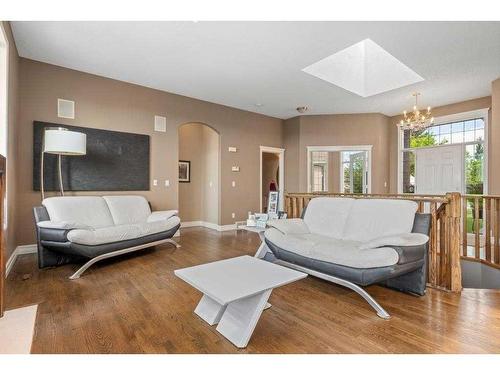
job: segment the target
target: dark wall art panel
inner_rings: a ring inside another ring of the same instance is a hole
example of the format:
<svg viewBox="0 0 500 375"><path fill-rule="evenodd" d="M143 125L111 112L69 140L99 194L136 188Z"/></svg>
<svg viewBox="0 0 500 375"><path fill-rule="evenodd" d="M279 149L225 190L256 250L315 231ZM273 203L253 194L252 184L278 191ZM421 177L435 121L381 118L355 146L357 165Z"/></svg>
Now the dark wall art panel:
<svg viewBox="0 0 500 375"><path fill-rule="evenodd" d="M150 137L146 135L64 125L35 121L34 124L33 153L33 190L40 191L40 167L42 140L42 135L45 128L54 127L63 127L69 130L82 132L87 135L87 152L85 156L63 156L62 169L64 187L65 191L142 191L149 190L150 166ZM57 155L45 153L45 161L44 186L46 191L59 191L57 160Z"/></svg>

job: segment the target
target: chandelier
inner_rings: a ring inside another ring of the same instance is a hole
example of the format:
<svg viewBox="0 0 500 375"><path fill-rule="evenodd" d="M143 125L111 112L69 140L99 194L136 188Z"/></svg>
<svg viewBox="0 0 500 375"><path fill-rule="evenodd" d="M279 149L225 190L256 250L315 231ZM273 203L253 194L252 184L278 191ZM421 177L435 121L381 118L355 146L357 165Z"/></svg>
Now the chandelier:
<svg viewBox="0 0 500 375"><path fill-rule="evenodd" d="M414 93L411 95L415 97L415 104L413 107L413 111L409 113L406 111L403 112L403 119L397 124L402 130L419 131L424 129L432 125L434 121L434 117L431 117L431 107L427 107L427 111L425 112L418 110L418 97L421 93Z"/></svg>

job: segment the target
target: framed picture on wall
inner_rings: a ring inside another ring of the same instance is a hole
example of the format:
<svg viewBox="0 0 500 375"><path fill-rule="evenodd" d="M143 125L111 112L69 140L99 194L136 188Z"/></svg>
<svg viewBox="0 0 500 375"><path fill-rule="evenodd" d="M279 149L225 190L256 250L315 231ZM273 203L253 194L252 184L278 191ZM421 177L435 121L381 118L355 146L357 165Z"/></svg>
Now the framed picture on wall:
<svg viewBox="0 0 500 375"><path fill-rule="evenodd" d="M267 214L268 214L270 218L276 218L278 214L278 206L279 202L278 198L279 196L279 192L277 191L271 191L269 192L268 203Z"/></svg>
<svg viewBox="0 0 500 375"><path fill-rule="evenodd" d="M188 183L190 182L190 161L179 160L179 182Z"/></svg>

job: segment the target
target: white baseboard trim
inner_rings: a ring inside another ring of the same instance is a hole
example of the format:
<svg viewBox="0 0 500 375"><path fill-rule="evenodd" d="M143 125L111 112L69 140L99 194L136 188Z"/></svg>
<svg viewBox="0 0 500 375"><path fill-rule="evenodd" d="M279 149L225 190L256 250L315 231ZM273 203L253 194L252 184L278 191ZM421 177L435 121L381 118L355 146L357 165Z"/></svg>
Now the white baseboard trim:
<svg viewBox="0 0 500 375"><path fill-rule="evenodd" d="M219 225L214 223L207 222L201 221L192 221L190 222L181 222L181 228L196 227L203 227L215 230L220 232L225 231L235 230L236 228L236 224Z"/></svg>
<svg viewBox="0 0 500 375"><path fill-rule="evenodd" d="M21 245L16 247L16 248L10 256L6 263L6 277L8 276L16 261L18 256L26 254L32 254L37 252L37 245L35 244L31 244L29 245Z"/></svg>

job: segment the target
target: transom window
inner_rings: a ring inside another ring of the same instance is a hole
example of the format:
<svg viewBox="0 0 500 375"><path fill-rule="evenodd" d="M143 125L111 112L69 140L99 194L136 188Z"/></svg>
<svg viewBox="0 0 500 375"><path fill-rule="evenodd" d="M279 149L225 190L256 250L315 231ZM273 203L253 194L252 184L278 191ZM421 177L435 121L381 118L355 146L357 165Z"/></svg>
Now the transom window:
<svg viewBox="0 0 500 375"><path fill-rule="evenodd" d="M484 139L484 118L477 118L469 120L447 123L430 127L422 131L416 132L412 132L408 130L404 132L404 148L415 148L432 146L450 144L477 142L482 142Z"/></svg>

